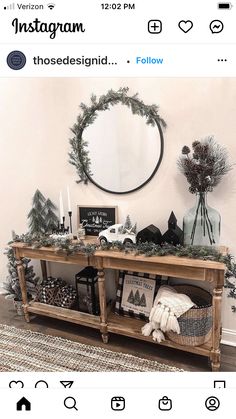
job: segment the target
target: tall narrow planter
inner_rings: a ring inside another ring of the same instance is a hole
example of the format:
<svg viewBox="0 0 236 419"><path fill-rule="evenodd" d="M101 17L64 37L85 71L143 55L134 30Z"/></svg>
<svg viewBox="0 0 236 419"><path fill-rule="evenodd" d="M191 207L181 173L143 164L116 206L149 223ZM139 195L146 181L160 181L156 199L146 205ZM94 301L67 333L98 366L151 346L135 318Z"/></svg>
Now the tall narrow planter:
<svg viewBox="0 0 236 419"><path fill-rule="evenodd" d="M22 301L20 300L18 300L14 298L13 303L17 313L19 316L23 316L24 314L22 303Z"/></svg>
<svg viewBox="0 0 236 419"><path fill-rule="evenodd" d="M190 209L184 217L183 223L184 235L184 245L194 245L215 246L219 244L221 223L221 218L219 212L209 206L207 202L207 195L204 191L196 194L196 202L194 207Z"/></svg>

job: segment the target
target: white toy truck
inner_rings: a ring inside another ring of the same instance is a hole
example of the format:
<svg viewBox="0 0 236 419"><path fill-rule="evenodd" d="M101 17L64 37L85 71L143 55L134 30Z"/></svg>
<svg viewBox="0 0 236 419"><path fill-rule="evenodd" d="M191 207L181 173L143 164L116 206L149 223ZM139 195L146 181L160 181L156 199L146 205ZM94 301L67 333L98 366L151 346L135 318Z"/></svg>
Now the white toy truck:
<svg viewBox="0 0 236 419"><path fill-rule="evenodd" d="M119 241L125 244L126 243L131 243L135 244L136 242L136 236L134 232L128 231L124 232L124 228L123 224L115 224L104 230L99 233L99 240L101 245L103 244L110 243L114 241Z"/></svg>

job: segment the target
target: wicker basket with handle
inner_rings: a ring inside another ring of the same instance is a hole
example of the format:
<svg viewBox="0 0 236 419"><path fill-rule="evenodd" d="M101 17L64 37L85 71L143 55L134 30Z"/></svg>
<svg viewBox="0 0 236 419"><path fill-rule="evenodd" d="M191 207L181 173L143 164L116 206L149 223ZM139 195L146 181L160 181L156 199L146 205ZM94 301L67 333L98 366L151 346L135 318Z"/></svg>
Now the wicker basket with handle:
<svg viewBox="0 0 236 419"><path fill-rule="evenodd" d="M192 308L178 318L178 320L180 327L180 334L172 332L167 332L166 334L167 338L176 343L181 345L190 346L197 346L201 345L205 343L211 338L212 326L212 298L211 294L207 291L201 288L194 286L184 284L186 285L172 285L173 289L174 287L178 293L182 293L188 295L191 299L197 306Z"/></svg>

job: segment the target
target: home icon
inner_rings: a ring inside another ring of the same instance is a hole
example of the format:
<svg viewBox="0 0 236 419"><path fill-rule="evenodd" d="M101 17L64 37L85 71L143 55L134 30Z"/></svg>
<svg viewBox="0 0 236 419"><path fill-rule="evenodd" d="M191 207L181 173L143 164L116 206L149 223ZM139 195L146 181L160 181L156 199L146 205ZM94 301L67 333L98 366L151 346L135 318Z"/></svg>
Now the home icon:
<svg viewBox="0 0 236 419"><path fill-rule="evenodd" d="M24 397L23 397L17 402L16 407L17 411L21 411L23 410L30 411L31 409L31 403Z"/></svg>

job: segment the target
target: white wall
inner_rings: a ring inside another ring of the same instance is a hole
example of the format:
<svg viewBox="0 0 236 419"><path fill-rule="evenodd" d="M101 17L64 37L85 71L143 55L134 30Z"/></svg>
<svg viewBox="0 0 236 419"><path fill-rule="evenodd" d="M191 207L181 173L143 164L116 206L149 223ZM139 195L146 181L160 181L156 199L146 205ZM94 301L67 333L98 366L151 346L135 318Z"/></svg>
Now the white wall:
<svg viewBox="0 0 236 419"><path fill-rule="evenodd" d="M70 186L73 204L74 228L76 224L76 205L118 205L118 215L121 222L129 213L133 221L137 220L139 230L150 223L154 223L164 232L170 212L174 210L181 227L183 215L194 202L194 196L189 193L185 178L177 171L176 160L180 153L182 146L210 134L214 134L217 141L227 147L232 162L236 162L236 79L192 79L159 78L100 79L14 79L0 79L0 195L1 199L0 210L1 229L0 238L0 282L5 279L6 271L6 261L1 251L10 238L12 229L19 233L27 231L27 214L30 209L32 196L37 188L57 203L60 189L64 188L64 195L66 200L66 185ZM160 114L166 120L168 127L165 133L165 149L163 161L159 170L152 181L143 189L130 195L118 196L104 193L92 185L75 184L76 174L73 167L68 162L70 129L79 111L80 102L88 103L91 93L102 94L111 88L117 89L122 86L129 86L132 94L138 92L142 100L148 104L154 103L160 105ZM234 169L210 195L207 201L222 214L222 230L221 243L229 246L231 252L236 255L236 225L235 220L236 198L236 178ZM233 300L225 298L223 310L223 327L229 330L236 330L236 316L231 313L230 306ZM55 269L68 278L74 275L60 265Z"/></svg>

